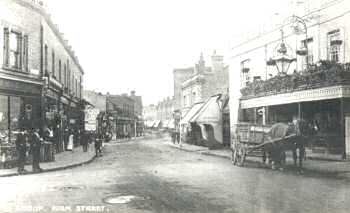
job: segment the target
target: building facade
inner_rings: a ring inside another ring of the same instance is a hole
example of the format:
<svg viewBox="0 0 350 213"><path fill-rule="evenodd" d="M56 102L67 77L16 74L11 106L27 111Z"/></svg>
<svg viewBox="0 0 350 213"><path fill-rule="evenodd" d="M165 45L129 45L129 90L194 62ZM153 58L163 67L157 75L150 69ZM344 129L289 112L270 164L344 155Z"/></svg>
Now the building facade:
<svg viewBox="0 0 350 213"><path fill-rule="evenodd" d="M224 64L223 57L224 56L218 55L215 50L211 58L211 64L207 66L202 53L199 60L194 67L183 69L175 69L174 73L175 113L174 111L175 124L182 133L185 139L187 135L190 140L187 140L202 146L204 143L208 146L216 146L213 144L223 144L223 126L222 109L212 105L222 103L222 97L226 97L229 85L228 66ZM197 116L197 113L210 113L209 117L211 119L201 119L201 122L197 121L194 117L199 118L203 116ZM210 112L202 107L214 109Z"/></svg>
<svg viewBox="0 0 350 213"><path fill-rule="evenodd" d="M49 14L46 12L43 1L17 0L5 0L0 2L1 13L0 14L0 40L3 46L0 50L0 139L2 143L13 143L14 137L13 132L17 130L21 127L26 128L50 126L53 129L56 136L55 140L59 144L59 151L63 151L63 135L64 129L79 129L82 123L81 102L83 78L84 72L74 52L52 21Z"/></svg>
<svg viewBox="0 0 350 213"><path fill-rule="evenodd" d="M230 94L231 128L234 136L237 122L249 122L269 125L278 122L292 122L297 119L305 120L310 127L310 131L313 136L308 145L309 154L317 153L326 156L333 156L337 158L344 158L350 154L349 127L349 108L350 100L349 73L350 52L349 41L350 25L347 21L350 17L349 11L350 5L345 1L327 1L310 1L312 10L308 10L298 16L294 15L288 16L281 20L281 27L268 31L250 40L233 47L231 51ZM239 83L236 79L241 79Z"/></svg>
<svg viewBox="0 0 350 213"><path fill-rule="evenodd" d="M90 103L96 108L100 110L100 112L105 112L106 110L106 96L99 92L97 92L89 90L84 90L83 92L83 96L84 100L85 100Z"/></svg>
<svg viewBox="0 0 350 213"><path fill-rule="evenodd" d="M135 112L134 114L135 101L126 94L118 95L113 95L107 94L106 97L106 111L109 115L113 117L113 129L116 135L117 140L118 139L125 138L130 138L135 136Z"/></svg>

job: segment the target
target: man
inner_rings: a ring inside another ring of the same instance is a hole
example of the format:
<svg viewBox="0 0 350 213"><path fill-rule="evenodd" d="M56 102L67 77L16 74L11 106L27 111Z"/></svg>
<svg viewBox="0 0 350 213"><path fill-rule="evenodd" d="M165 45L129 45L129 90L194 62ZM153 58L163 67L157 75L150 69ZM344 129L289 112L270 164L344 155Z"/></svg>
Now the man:
<svg viewBox="0 0 350 213"><path fill-rule="evenodd" d="M26 148L27 138L27 134L24 128L21 128L19 134L18 132L17 137L15 143L18 156L18 163L17 161L18 167L18 173L21 174L27 172L24 168L26 159L26 154L27 146Z"/></svg>
<svg viewBox="0 0 350 213"><path fill-rule="evenodd" d="M39 133L39 129L37 128L35 128L32 133L31 136L31 152L33 160L32 164L33 172L41 172L42 170L39 165L40 161L40 152L41 144L43 140L40 136Z"/></svg>
<svg viewBox="0 0 350 213"><path fill-rule="evenodd" d="M102 156L102 146L103 136L101 132L101 131L100 129L97 133L97 137L95 139L95 152L97 157Z"/></svg>

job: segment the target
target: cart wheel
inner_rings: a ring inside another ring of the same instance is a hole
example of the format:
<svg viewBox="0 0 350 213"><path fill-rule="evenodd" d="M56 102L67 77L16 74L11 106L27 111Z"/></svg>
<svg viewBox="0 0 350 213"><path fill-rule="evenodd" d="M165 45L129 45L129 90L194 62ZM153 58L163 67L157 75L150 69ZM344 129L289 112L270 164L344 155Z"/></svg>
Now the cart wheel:
<svg viewBox="0 0 350 213"><path fill-rule="evenodd" d="M232 163L235 165L240 166L244 166L244 163L246 155L246 151L244 146L237 146L232 155Z"/></svg>

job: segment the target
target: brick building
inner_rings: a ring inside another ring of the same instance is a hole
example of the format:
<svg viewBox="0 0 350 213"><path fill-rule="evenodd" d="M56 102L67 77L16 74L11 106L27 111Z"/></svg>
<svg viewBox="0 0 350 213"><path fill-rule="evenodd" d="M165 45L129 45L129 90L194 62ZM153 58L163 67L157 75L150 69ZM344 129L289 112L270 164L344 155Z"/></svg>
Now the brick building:
<svg viewBox="0 0 350 213"><path fill-rule="evenodd" d="M2 0L0 4L1 11L0 16L0 39L3 43L3 48L0 49L0 62L2 65L0 69L0 141L4 142L8 142L12 143L14 139L13 132L21 126L26 128L37 127L51 126L54 130L58 144L63 145L63 129L79 129L82 123L81 102L83 77L84 73L74 52L51 19L49 14L46 12L43 1L19 0ZM63 146L59 146L59 150L63 150Z"/></svg>

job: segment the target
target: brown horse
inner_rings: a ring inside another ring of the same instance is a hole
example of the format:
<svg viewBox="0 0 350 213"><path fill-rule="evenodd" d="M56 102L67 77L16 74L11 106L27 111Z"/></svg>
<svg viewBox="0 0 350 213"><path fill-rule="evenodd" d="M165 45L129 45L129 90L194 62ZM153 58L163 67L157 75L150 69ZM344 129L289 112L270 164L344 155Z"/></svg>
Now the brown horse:
<svg viewBox="0 0 350 213"><path fill-rule="evenodd" d="M299 160L299 170L301 171L303 162L305 155L305 149L306 139L305 135L307 126L305 122L299 120L291 124L281 123L277 123L272 126L268 134L268 140L276 140L281 139L281 142L271 143L265 145L263 149L264 149L263 162L265 163L267 158L269 158L269 163L272 163L272 168L275 168L275 166L279 166L283 169L286 161L286 157L285 152L288 151L292 151L293 155L294 165L297 166L297 160Z"/></svg>

